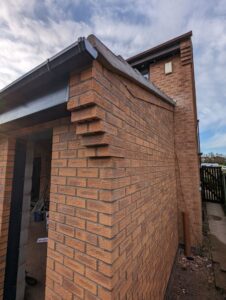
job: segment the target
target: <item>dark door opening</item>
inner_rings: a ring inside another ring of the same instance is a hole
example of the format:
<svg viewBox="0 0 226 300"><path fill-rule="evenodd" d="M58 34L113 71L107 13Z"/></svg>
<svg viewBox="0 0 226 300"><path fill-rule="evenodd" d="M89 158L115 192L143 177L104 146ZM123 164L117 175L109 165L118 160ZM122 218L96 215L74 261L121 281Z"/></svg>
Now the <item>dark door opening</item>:
<svg viewBox="0 0 226 300"><path fill-rule="evenodd" d="M41 165L41 157L34 157L33 164L32 184L31 199L31 201L37 199L39 197L40 189L40 183Z"/></svg>
<svg viewBox="0 0 226 300"><path fill-rule="evenodd" d="M15 300L28 299L36 300L45 299L45 279L47 252L48 230L48 219L50 184L51 162L52 146L52 130L27 137L26 141L18 140L16 144L15 164L14 169L13 186L11 202L9 228L4 289L4 300Z"/></svg>
<svg viewBox="0 0 226 300"><path fill-rule="evenodd" d="M18 266L19 251L20 237L21 219L22 213L23 195L24 185L25 163L26 159L26 142L18 140L16 144L16 150L14 167L13 184L11 201L10 212L9 228L8 237L8 243L6 261L5 281L4 286L4 300L11 300L16 299L16 289Z"/></svg>

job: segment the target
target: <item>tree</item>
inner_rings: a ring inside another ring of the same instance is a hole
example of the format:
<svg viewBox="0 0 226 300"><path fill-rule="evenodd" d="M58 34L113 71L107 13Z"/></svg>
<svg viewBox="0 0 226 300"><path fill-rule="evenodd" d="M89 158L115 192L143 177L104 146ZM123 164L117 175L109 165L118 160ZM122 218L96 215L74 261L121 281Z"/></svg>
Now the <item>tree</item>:
<svg viewBox="0 0 226 300"><path fill-rule="evenodd" d="M211 153L202 155L202 162L205 163L217 163L221 165L226 165L226 156L222 154L216 153L215 155L212 151Z"/></svg>

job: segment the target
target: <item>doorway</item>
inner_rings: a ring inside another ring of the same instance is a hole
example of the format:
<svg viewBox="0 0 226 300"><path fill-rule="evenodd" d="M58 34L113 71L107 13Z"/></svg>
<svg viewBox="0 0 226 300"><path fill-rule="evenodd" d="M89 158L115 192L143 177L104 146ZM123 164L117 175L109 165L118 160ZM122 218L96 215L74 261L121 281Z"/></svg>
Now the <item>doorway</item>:
<svg viewBox="0 0 226 300"><path fill-rule="evenodd" d="M52 131L48 130L30 136L25 139L18 139L16 145L16 149L14 169L13 186L11 201L9 226L8 243L6 263L6 269L4 289L4 300L44 299L45 287L45 279L47 252L48 232L48 217L50 189L51 157L52 151Z"/></svg>

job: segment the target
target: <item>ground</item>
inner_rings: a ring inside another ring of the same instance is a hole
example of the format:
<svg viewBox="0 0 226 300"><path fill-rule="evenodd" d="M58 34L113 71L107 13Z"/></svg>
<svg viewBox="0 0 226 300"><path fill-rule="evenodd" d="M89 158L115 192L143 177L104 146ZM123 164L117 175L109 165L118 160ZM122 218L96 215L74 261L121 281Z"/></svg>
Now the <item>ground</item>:
<svg viewBox="0 0 226 300"><path fill-rule="evenodd" d="M31 216L29 231L29 235L27 249L26 271L28 272L28 275L36 279L38 284L34 285L26 285L25 296L25 300L40 300L44 299L45 285L45 277L47 250L47 243L37 243L37 239L47 237L46 224L44 220L40 222L35 222Z"/></svg>
<svg viewBox="0 0 226 300"><path fill-rule="evenodd" d="M183 248L179 248L178 253L170 281L166 297L166 300L188 300L192 299L197 300L226 300L226 293L223 289L216 288L216 278L215 273L217 264L213 261L212 257L213 253L213 248L211 236L211 232L209 228L209 221L210 217L205 212L205 216L203 232L203 244L201 249L197 250L193 250L192 260L187 259L184 255Z"/></svg>

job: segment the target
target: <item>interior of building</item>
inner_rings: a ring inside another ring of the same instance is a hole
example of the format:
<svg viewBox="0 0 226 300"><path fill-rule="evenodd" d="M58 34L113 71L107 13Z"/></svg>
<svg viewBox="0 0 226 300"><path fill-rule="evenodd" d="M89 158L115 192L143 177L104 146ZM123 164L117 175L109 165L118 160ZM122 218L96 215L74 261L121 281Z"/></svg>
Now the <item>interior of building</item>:
<svg viewBox="0 0 226 300"><path fill-rule="evenodd" d="M26 153L24 177L23 199L21 206L21 219L20 234L17 264L16 277L16 299L30 299L34 300L39 299L44 299L45 287L45 276L47 253L48 231L48 215L49 207L50 185L51 159L52 139L52 135L51 131L47 131L29 137L26 141ZM19 174L14 173L14 176L19 176Z"/></svg>
<svg viewBox="0 0 226 300"><path fill-rule="evenodd" d="M51 135L46 134L34 142L33 170L32 175L32 184L30 206L30 219L28 231L27 251L25 273L26 271L26 278L25 299L44 299L45 281L45 276L47 252L48 223L49 200L50 188L51 153ZM31 281L34 277L35 281Z"/></svg>

